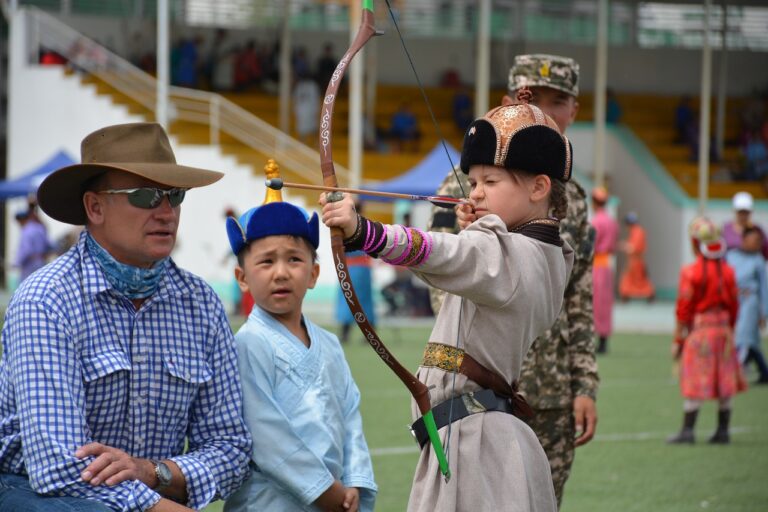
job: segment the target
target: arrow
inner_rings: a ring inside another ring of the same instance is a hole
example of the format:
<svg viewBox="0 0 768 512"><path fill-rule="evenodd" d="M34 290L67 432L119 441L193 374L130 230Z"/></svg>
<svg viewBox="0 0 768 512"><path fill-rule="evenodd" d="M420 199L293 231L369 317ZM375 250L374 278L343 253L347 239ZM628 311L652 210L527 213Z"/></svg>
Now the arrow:
<svg viewBox="0 0 768 512"><path fill-rule="evenodd" d="M430 196L400 193L396 193L337 187L331 187L316 185L285 182L279 178L272 178L265 181L267 187L275 190L279 190L283 188L291 188L355 194L382 197L394 199L417 200L421 200L428 201L436 206L451 209L458 205L466 204L472 206L468 200L446 196ZM485 209L472 207L474 211L485 211Z"/></svg>

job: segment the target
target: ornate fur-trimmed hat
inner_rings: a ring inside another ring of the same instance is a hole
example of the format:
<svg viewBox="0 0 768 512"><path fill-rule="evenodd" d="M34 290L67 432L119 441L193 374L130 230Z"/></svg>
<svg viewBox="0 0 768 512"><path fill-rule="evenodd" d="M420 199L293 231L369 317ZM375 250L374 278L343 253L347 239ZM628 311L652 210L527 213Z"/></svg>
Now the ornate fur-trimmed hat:
<svg viewBox="0 0 768 512"><path fill-rule="evenodd" d="M509 74L508 91L514 92L523 87L549 87L566 93L576 97L578 96L579 65L574 59L562 56L543 54L526 54L516 56Z"/></svg>
<svg viewBox="0 0 768 512"><path fill-rule="evenodd" d="M269 236L284 235L297 236L308 240L316 250L319 245L319 219L316 212L310 217L304 209L286 202L271 202L264 205L250 209L237 219L230 217L226 219L226 228L231 248L236 256L249 243L255 240Z"/></svg>
<svg viewBox="0 0 768 512"><path fill-rule="evenodd" d="M463 172L467 174L472 165L488 165L501 167L511 170L519 170L537 174L545 174L554 179L567 181L571 178L572 160L572 149L569 139L560 133L556 123L536 106L525 103L520 103L507 106L496 107L472 123L465 134L460 165Z"/></svg>

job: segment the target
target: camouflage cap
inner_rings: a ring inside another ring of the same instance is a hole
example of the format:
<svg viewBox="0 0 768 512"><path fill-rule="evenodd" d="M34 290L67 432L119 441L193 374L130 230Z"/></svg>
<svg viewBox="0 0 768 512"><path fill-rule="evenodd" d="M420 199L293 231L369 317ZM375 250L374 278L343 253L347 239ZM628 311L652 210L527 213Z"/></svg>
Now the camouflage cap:
<svg viewBox="0 0 768 512"><path fill-rule="evenodd" d="M579 64L571 58L561 56L542 54L527 54L525 55L517 55L514 60L514 64L509 73L508 90L513 92L522 87L535 87L539 86L548 87L559 90L576 97L578 92Z"/></svg>

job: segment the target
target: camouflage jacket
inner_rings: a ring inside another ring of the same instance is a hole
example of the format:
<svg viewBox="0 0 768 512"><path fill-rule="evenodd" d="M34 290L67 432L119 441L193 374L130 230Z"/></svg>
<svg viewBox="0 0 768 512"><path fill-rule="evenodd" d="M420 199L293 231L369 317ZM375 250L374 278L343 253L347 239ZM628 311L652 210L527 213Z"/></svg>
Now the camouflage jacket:
<svg viewBox="0 0 768 512"><path fill-rule="evenodd" d="M528 353L522 369L520 388L532 406L539 409L571 408L574 396L585 395L595 399L599 382L594 342L592 290L592 265L595 233L587 218L586 193L574 180L570 180L565 188L568 201L567 218L561 221L561 236L575 251L574 266L565 292L563 308L554 325L535 341ZM457 232L458 226L455 214L452 210L434 207L429 229L434 231ZM462 198L462 192L452 171L442 183L437 194ZM435 312L439 311L445 292L430 289L432 305ZM470 190L466 175L459 170L458 175L466 193Z"/></svg>

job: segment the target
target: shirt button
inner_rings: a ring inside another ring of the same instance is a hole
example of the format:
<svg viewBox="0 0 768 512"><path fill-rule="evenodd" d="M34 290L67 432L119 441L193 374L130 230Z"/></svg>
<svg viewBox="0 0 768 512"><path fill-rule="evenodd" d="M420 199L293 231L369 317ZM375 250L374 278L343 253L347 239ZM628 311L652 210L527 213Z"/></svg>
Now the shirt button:
<svg viewBox="0 0 768 512"><path fill-rule="evenodd" d="M134 356L134 362L139 363L143 363L145 362L147 358L146 355L141 354Z"/></svg>

